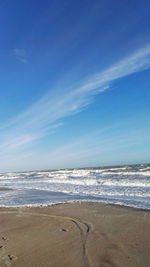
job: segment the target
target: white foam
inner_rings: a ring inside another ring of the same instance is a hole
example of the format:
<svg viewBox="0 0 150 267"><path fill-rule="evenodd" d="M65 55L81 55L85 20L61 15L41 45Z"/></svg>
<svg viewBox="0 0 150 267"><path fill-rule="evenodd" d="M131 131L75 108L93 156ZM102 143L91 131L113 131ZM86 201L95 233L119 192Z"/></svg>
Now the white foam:
<svg viewBox="0 0 150 267"><path fill-rule="evenodd" d="M129 197L131 203L134 205L135 200L136 201L144 202L146 198L150 202L150 167L142 165L134 167L130 166L118 167L112 168L82 169L46 171L11 173L0 174L0 187L9 187L15 189L14 191L0 192L0 205L3 205L3 203L11 202L20 203L20 197L25 194L23 202L27 198L26 194L26 190L42 190L46 192L55 192L71 194L84 196L97 197L108 198L108 202L112 199L121 197L122 201L127 201ZM40 194L38 202L40 206L43 202L47 203L47 199L40 201ZM21 205L24 205L22 201Z"/></svg>

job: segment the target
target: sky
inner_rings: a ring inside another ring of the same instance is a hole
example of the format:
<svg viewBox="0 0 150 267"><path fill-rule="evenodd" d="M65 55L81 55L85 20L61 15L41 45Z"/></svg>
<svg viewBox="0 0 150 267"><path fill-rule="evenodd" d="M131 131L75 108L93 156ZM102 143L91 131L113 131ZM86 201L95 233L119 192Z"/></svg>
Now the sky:
<svg viewBox="0 0 150 267"><path fill-rule="evenodd" d="M0 172L21 171L111 165L116 165L140 163L150 163L150 15L150 0L144 0L114 0L50 0L32 0L28 1L12 0L0 0L0 7Z"/></svg>

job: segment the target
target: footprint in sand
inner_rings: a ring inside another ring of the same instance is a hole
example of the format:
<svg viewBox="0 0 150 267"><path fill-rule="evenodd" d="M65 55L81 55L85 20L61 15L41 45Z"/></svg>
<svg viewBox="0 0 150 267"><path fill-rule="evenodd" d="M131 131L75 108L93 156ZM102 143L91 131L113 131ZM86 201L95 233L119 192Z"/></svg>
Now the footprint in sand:
<svg viewBox="0 0 150 267"><path fill-rule="evenodd" d="M61 229L59 230L65 232L66 232L70 230L63 228Z"/></svg>
<svg viewBox="0 0 150 267"><path fill-rule="evenodd" d="M0 267L7 267L11 266L11 261L13 261L17 259L17 257L15 255L7 254L9 252L6 252L5 246L1 245L0 246ZM4 241L9 240L5 237L2 237L2 238Z"/></svg>
<svg viewBox="0 0 150 267"><path fill-rule="evenodd" d="M8 238L3 236L2 235L2 240L7 241L8 241Z"/></svg>
<svg viewBox="0 0 150 267"><path fill-rule="evenodd" d="M17 260L17 257L14 255L6 254L6 253L5 249L1 249L0 252L0 266L3 267L3 266L7 267L11 266L11 261Z"/></svg>
<svg viewBox="0 0 150 267"><path fill-rule="evenodd" d="M5 251L5 250L4 246L0 246L1 247L0 250L0 266L2 267L6 267L4 266L9 267L10 265L10 261Z"/></svg>
<svg viewBox="0 0 150 267"><path fill-rule="evenodd" d="M16 260L18 258L14 255L12 255L8 254L8 258L12 261L12 260Z"/></svg>

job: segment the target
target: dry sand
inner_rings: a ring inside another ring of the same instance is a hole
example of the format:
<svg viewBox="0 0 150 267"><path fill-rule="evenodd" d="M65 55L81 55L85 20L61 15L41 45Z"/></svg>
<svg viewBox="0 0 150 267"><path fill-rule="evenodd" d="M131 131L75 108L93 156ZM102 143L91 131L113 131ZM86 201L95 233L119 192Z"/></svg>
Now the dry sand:
<svg viewBox="0 0 150 267"><path fill-rule="evenodd" d="M150 212L136 210L128 208L92 203L77 203L75 204L62 204L49 207L27 208L0 208L0 266L31 267L45 267L49 266L58 267L99 267L97 266L106 267L150 267Z"/></svg>

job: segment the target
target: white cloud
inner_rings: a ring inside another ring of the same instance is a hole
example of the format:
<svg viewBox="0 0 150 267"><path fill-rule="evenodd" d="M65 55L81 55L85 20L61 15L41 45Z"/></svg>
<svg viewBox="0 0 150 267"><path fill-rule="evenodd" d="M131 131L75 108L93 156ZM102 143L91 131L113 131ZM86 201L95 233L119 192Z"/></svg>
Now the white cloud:
<svg viewBox="0 0 150 267"><path fill-rule="evenodd" d="M13 136L12 135L12 139L10 135L8 141L7 139L2 143L0 145L0 154L4 154L4 152L11 151L11 150L15 150L25 145L26 145L36 139L40 137L39 136L35 136L27 134L23 134L25 135L18 135L17 137Z"/></svg>
<svg viewBox="0 0 150 267"><path fill-rule="evenodd" d="M13 54L16 58L16 59L25 64L28 62L27 59L26 51L23 49L22 49L17 48L13 49Z"/></svg>
<svg viewBox="0 0 150 267"><path fill-rule="evenodd" d="M75 114L81 111L90 104L93 99L94 95L108 90L111 83L117 79L130 75L136 72L142 71L150 67L150 46L147 46L117 63L111 66L105 70L96 74L92 75L83 81L78 81L78 85L74 88L71 84L69 89L64 86L60 88L51 88L51 90L39 100L21 114L14 118L9 121L6 125L1 125L0 130L1 130L0 139L3 139L3 143L1 146L2 150L15 149L23 146L43 136L52 128L56 128L61 126L60 120L67 116ZM14 52L15 56L19 58L25 58L25 50L15 49ZM3 137L7 135L7 139L11 136L11 142L6 142L8 141Z"/></svg>

